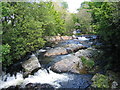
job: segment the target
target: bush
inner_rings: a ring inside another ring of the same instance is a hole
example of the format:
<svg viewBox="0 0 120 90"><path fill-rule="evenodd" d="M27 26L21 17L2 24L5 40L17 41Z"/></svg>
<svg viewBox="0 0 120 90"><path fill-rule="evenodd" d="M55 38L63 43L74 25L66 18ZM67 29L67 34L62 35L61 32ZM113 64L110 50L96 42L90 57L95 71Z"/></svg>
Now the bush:
<svg viewBox="0 0 120 90"><path fill-rule="evenodd" d="M60 35L61 33L65 33L64 22L65 21L61 18L61 14L57 11L55 9L52 3L53 2L43 2L37 3L19 2L2 2L2 6L0 9L2 9L2 29L3 33L0 32L1 35L2 33L2 41L4 45L9 44L10 48L6 46L3 46L3 51L7 52L4 55L3 53L3 58L2 62L5 62L6 65L10 65L8 64L14 63L21 59L28 53L29 53L33 52L41 48L45 45L46 42L44 38L49 35L57 35L59 31ZM13 61L12 62L8 62L11 61ZM10 57L11 55L11 59ZM7 50L9 51L6 51Z"/></svg>
<svg viewBox="0 0 120 90"><path fill-rule="evenodd" d="M93 60L89 59L89 60L83 56L82 55L81 59L83 63L86 68L90 68L91 69L94 65L95 64Z"/></svg>
<svg viewBox="0 0 120 90"><path fill-rule="evenodd" d="M99 88L109 88L109 81L107 76L100 74L97 73L94 77L93 75L92 81L93 81L92 87Z"/></svg>
<svg viewBox="0 0 120 90"><path fill-rule="evenodd" d="M12 57L7 55L10 53L10 49L11 47L7 44L5 45L0 45L0 64L2 61L3 65L10 65L12 63L11 58ZM5 64L6 63L8 64Z"/></svg>

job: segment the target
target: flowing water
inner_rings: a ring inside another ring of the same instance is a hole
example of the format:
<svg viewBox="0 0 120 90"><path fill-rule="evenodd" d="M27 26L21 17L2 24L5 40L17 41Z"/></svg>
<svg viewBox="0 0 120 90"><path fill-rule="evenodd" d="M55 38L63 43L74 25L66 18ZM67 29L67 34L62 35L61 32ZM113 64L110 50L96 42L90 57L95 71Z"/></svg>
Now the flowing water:
<svg viewBox="0 0 120 90"><path fill-rule="evenodd" d="M26 85L30 83L35 83L46 84L46 83L51 85L55 87L56 88L86 88L90 86L91 82L92 75L88 74L81 74L65 73L56 73L52 71L49 69L51 65L60 60L62 60L60 59L66 55L61 55L48 57L44 57L43 55L46 50L40 49L42 50L37 50L39 51L38 55L36 52L36 54L38 57L43 68L41 69L40 69L32 75L27 76L29 77L23 78L23 72L19 72L15 75L12 75L12 77L9 73L7 74L3 73L3 74L0 78L1 78L0 83L0 89L5 88L9 88L7 87L13 86L20 85L20 87L24 88L25 86ZM71 44L71 43L75 44L79 44L83 45L87 47L91 47L93 43L94 42L89 39L96 39L96 36L94 35L90 35L92 36L79 36L78 39L62 41L63 42L59 42L59 44L55 46L61 46L65 44ZM70 55L69 53L68 55Z"/></svg>

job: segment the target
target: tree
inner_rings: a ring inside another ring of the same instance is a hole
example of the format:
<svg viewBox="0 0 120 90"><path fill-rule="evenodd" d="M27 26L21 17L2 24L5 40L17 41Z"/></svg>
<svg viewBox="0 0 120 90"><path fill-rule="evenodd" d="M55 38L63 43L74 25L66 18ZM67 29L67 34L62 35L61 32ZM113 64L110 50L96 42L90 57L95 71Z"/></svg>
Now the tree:
<svg viewBox="0 0 120 90"><path fill-rule="evenodd" d="M120 2L89 2L89 4L88 4L90 7L92 15L93 21L92 20L92 25L94 28L94 29L103 40L105 45L108 45L112 47L109 47L112 51L111 50L112 54L112 64L115 63L119 65L120 59L119 55L120 55L119 51L120 49L120 24L119 20L120 22L120 13L119 15L120 9ZM115 66L117 66L116 64Z"/></svg>
<svg viewBox="0 0 120 90"><path fill-rule="evenodd" d="M8 43L11 47L10 54L7 55L12 56L12 59L17 59L17 60L19 59L28 52L30 52L36 50L36 48L39 48L43 46L45 42L42 37L43 29L42 30L42 25L43 23L38 21L37 19L36 21L37 16L34 16L34 14L36 7L32 5L34 4L21 2L19 3L15 2L12 2L8 3L3 3L3 10L2 14L4 18L2 19L3 23L3 44L4 44ZM3 11L7 11L9 13L7 13ZM6 5L8 6L5 6ZM32 11L34 12L31 12Z"/></svg>
<svg viewBox="0 0 120 90"><path fill-rule="evenodd" d="M78 17L78 22L81 26L80 27L81 31L85 33L92 32L93 32L90 25L92 20L91 15L91 13L87 11L89 11L89 9L86 9L82 8L80 9L79 10L79 11L76 15L77 19Z"/></svg>
<svg viewBox="0 0 120 90"><path fill-rule="evenodd" d="M66 9L68 8L68 6L67 2L63 2L61 3L63 8Z"/></svg>
<svg viewBox="0 0 120 90"><path fill-rule="evenodd" d="M7 50L7 47L8 46L8 50L7 54L3 55L4 58L3 63L5 63L7 67L7 65L11 64L10 62L14 62L13 63L19 60L28 53L29 53L43 47L46 41L44 39L45 36L52 35L56 35L59 33L65 33L64 25L64 21L62 18L61 14L57 11L55 9L52 2L42 2L38 3L32 2L33 3L27 2L2 2L2 19L1 19L3 27L3 35L2 33L3 38L3 46L2 47L6 47ZM9 62L6 62L9 56L11 56ZM4 46L4 45L8 45L7 46ZM10 49L9 47L10 45Z"/></svg>

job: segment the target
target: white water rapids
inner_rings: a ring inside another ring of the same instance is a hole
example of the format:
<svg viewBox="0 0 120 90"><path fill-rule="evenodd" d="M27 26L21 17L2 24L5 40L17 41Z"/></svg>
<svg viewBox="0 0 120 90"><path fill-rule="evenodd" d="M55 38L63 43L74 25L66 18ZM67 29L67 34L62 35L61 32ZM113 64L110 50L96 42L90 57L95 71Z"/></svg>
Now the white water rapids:
<svg viewBox="0 0 120 90"><path fill-rule="evenodd" d="M4 75L4 76L0 81L0 89L5 88L9 88L7 87L12 86L21 85L23 87L29 83L39 83L43 84L47 83L52 85L56 88L59 88L60 86L61 85L56 82L59 81L68 81L66 80L70 79L67 74L59 74L52 72L54 71L49 70L49 74L46 69L41 70L41 69L37 71L34 75L30 75L26 78L24 80L22 73L17 73L17 75L16 76L12 75L14 76L10 76L10 74Z"/></svg>
<svg viewBox="0 0 120 90"><path fill-rule="evenodd" d="M23 73L19 72L16 75L10 76L10 74L5 74L1 76L3 77L0 77L0 89L5 88L9 88L7 87L19 85L24 88L27 84L32 83L49 84L55 87L56 88L84 88L88 87L91 83L91 81L90 81L92 76L91 75L87 75L73 74L69 73L71 74L65 73L59 74L54 72L49 69L48 70L48 71L45 69L40 69L35 73L33 74L35 75L29 75L27 78L23 78ZM91 46L91 45L93 42L88 41L91 39L84 36L79 36L77 40L69 40L59 43L59 45L63 45L64 47L64 44L75 44L80 45ZM45 59L41 58L45 61L53 59L53 62L55 62L59 60L60 56L56 56L58 57L47 59L49 58L43 58ZM41 49L37 51L36 55L39 55L39 53L43 53L47 51L43 49ZM92 37L94 39L97 37L94 37L96 36ZM34 54L31 55L34 56ZM49 71L49 73L47 72Z"/></svg>
<svg viewBox="0 0 120 90"><path fill-rule="evenodd" d="M82 41L89 40L88 38L84 37L78 37L78 40Z"/></svg>

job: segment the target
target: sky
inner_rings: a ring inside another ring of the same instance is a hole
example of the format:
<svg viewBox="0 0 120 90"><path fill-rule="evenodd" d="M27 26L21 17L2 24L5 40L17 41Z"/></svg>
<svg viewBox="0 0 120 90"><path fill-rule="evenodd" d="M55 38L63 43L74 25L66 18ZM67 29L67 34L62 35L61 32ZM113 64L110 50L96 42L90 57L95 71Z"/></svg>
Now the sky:
<svg viewBox="0 0 120 90"><path fill-rule="evenodd" d="M68 4L69 9L68 7L69 12L74 13L78 12L76 11L79 7L80 8L81 3L85 1L91 1L89 0L63 0L66 1Z"/></svg>

